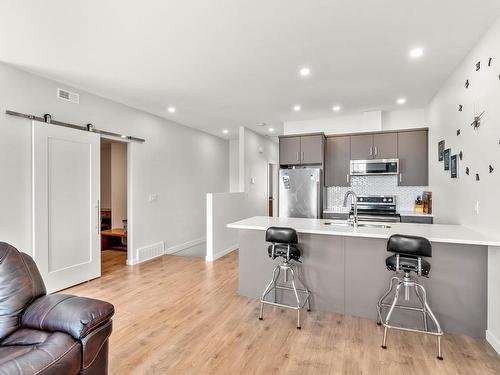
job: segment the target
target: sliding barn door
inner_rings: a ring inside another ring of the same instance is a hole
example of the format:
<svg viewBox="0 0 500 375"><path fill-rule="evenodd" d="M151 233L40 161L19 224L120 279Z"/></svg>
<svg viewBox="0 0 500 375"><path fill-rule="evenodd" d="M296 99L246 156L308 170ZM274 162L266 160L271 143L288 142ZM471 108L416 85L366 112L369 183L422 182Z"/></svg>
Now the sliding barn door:
<svg viewBox="0 0 500 375"><path fill-rule="evenodd" d="M46 284L48 292L54 292L100 276L100 210L99 206L100 186L100 138L99 134L72 129L33 121L32 129L33 181L33 256Z"/></svg>

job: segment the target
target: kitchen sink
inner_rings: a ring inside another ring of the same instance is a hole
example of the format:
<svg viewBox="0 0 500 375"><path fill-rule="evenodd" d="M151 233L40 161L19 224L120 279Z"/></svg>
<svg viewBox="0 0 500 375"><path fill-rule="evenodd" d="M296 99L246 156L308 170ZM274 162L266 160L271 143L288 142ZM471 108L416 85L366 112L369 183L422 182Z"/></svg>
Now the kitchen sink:
<svg viewBox="0 0 500 375"><path fill-rule="evenodd" d="M370 223L358 223L358 227L379 228L386 229L390 229L391 227L392 226L386 224ZM322 223L325 225L334 226L340 226L351 227L355 226L351 223L346 221L328 221L330 222L326 222Z"/></svg>

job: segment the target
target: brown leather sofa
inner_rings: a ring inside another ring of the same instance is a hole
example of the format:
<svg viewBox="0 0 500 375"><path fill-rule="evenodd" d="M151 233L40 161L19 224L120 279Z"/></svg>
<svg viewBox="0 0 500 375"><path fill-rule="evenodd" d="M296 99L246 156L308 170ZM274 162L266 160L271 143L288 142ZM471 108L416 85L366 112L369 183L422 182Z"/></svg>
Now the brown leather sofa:
<svg viewBox="0 0 500 375"><path fill-rule="evenodd" d="M0 375L36 374L41 375L63 375L82 374L86 375L107 374L108 360L108 339L112 331L112 317L114 313L114 306L106 302L87 298L61 294L47 295L42 278L32 258L6 243L0 242Z"/></svg>

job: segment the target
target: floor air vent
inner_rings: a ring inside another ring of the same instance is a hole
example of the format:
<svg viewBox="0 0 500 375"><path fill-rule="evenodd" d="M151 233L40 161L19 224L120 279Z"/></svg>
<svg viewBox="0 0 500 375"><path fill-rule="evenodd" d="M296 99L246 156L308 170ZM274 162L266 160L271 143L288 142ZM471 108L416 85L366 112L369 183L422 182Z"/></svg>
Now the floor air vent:
<svg viewBox="0 0 500 375"><path fill-rule="evenodd" d="M57 97L63 100L70 101L70 102L78 104L79 102L79 94L62 89L58 88L57 91Z"/></svg>
<svg viewBox="0 0 500 375"><path fill-rule="evenodd" d="M137 249L137 259L139 263L164 255L164 244L163 242L160 242L140 248Z"/></svg>

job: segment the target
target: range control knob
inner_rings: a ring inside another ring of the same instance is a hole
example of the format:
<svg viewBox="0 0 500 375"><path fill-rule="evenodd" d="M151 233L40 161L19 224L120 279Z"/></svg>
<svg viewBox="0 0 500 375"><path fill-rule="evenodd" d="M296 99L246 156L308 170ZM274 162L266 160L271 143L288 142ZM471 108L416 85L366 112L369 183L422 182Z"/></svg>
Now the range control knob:
<svg viewBox="0 0 500 375"><path fill-rule="evenodd" d="M387 198L383 198L383 202L387 202Z"/></svg>
<svg viewBox="0 0 500 375"><path fill-rule="evenodd" d="M358 201L361 202L363 201L363 198L359 197L361 198L358 198Z"/></svg>

